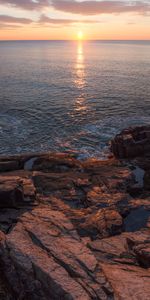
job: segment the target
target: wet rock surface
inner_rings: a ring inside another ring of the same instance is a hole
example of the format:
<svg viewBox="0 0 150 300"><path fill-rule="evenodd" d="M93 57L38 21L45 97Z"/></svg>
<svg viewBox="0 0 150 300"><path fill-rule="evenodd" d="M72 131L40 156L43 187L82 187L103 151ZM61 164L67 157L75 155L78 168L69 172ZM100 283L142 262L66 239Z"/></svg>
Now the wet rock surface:
<svg viewBox="0 0 150 300"><path fill-rule="evenodd" d="M114 138L111 142L111 149L115 156L119 158L133 158L139 156L145 155L145 154L150 152L150 125L148 126L142 126L130 128L124 130Z"/></svg>
<svg viewBox="0 0 150 300"><path fill-rule="evenodd" d="M9 169L0 168L0 299L16 300L95 299L123 299L148 300L150 293L150 202L149 185L145 184L145 173L150 171L148 164L149 158L145 154L144 158L137 157L131 162L118 160L114 158L104 161L92 159L81 162L71 155L61 154L42 154L40 155L29 155L1 158L0 162L10 165ZM142 179L134 173L135 168L143 168ZM139 190L135 190L135 184L142 183ZM13 159L15 163L15 169L11 169Z"/></svg>

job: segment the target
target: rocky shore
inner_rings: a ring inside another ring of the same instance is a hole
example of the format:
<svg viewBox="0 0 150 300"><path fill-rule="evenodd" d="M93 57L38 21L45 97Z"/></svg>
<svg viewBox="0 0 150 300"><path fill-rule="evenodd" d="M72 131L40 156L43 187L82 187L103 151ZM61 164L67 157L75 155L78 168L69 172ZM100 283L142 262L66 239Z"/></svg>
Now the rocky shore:
<svg viewBox="0 0 150 300"><path fill-rule="evenodd" d="M90 299L113 300L146 300L150 299L150 150L150 126L131 128L120 133L111 143L111 148L114 155L106 161L91 159L81 162L72 155L47 153L4 157L0 157L0 300L7 300L67 300L75 299L86 300Z"/></svg>

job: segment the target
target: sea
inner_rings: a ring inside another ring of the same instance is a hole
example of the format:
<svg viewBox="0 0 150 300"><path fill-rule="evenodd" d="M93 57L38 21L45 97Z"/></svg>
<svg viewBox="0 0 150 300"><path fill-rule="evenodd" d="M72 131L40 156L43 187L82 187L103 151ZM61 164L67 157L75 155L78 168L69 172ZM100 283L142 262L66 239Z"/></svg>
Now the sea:
<svg viewBox="0 0 150 300"><path fill-rule="evenodd" d="M34 152L46 152L44 151L75 153L79 158L96 157L103 159L107 157L109 146L109 141L124 128L137 125L150 124L150 41L36 41L0 41L0 155Z"/></svg>

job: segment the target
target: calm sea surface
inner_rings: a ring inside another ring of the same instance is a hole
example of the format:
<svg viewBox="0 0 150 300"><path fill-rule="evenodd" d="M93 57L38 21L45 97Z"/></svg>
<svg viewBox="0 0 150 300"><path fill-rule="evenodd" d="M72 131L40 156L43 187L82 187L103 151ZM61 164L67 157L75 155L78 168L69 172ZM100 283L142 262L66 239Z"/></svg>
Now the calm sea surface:
<svg viewBox="0 0 150 300"><path fill-rule="evenodd" d="M34 151L43 151L47 150L58 151L77 151L81 157L94 156L103 156L106 150L108 141L118 132L125 127L130 125L150 123L150 42L61 42L55 41L35 42L32 41L28 42L0 42L0 154L10 154Z"/></svg>

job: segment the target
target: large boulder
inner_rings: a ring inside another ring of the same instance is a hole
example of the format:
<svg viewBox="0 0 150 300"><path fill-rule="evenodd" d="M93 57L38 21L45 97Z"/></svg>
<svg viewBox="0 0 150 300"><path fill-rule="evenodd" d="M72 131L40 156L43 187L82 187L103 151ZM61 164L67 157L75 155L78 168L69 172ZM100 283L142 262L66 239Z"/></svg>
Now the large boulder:
<svg viewBox="0 0 150 300"><path fill-rule="evenodd" d="M148 271L137 266L129 265L105 264L105 262L102 266L103 271L111 284L116 296L115 297L116 300L138 300L136 299L143 300L147 300L149 299L150 287L150 273L149 269Z"/></svg>
<svg viewBox="0 0 150 300"><path fill-rule="evenodd" d="M119 158L132 158L144 155L150 151L150 126L141 126L131 128L133 127L124 130L114 138L111 142L111 150L116 157Z"/></svg>

